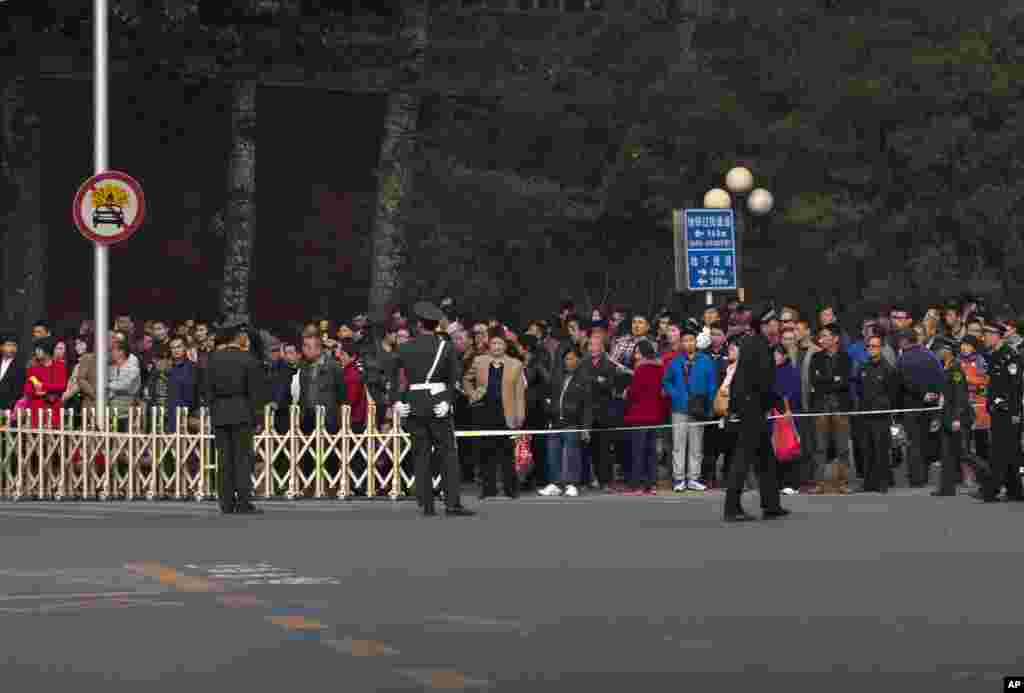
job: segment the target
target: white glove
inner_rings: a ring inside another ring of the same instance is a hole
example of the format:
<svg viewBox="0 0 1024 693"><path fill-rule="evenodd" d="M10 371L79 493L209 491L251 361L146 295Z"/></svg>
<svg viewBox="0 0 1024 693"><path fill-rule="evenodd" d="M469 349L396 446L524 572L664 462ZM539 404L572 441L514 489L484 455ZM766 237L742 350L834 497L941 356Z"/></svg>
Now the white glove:
<svg viewBox="0 0 1024 693"><path fill-rule="evenodd" d="M450 410L450 406L447 401L443 401L435 406L433 410L437 418L445 418L449 414Z"/></svg>
<svg viewBox="0 0 1024 693"><path fill-rule="evenodd" d="M394 405L395 410L399 415L402 419L408 417L411 411L411 406L408 404L403 402L399 402Z"/></svg>
<svg viewBox="0 0 1024 693"><path fill-rule="evenodd" d="M696 339L696 345L698 350L705 350L710 347L712 342L710 332L710 328L706 327L699 333Z"/></svg>

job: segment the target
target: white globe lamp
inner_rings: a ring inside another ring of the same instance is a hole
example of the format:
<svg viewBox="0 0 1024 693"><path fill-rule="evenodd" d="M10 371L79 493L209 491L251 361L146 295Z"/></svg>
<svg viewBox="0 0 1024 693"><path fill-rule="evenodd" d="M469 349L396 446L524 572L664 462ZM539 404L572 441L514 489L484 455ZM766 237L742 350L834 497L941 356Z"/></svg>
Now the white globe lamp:
<svg viewBox="0 0 1024 693"><path fill-rule="evenodd" d="M756 215L763 215L769 213L773 207L773 197L770 192L762 188L752 190L748 198L748 207L751 212Z"/></svg>
<svg viewBox="0 0 1024 693"><path fill-rule="evenodd" d="M735 194L744 194L750 191L753 187L753 176L750 170L744 167L734 167L726 174L726 186L728 190Z"/></svg>
<svg viewBox="0 0 1024 693"><path fill-rule="evenodd" d="M715 188L708 191L703 198L704 207L708 209L726 209L731 207L731 199L729 195L726 191L719 188Z"/></svg>

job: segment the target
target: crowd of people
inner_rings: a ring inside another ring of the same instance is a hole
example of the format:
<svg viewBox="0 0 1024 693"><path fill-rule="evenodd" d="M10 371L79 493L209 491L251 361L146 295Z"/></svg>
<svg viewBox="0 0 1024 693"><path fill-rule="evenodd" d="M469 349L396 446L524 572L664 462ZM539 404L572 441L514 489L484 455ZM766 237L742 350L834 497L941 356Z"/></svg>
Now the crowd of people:
<svg viewBox="0 0 1024 693"><path fill-rule="evenodd" d="M983 500L995 501L1004 486L1009 500L1023 499L1019 475L1024 366L1018 323L1009 309L991 315L975 299L963 298L913 312L902 304L861 316L856 328L828 304L805 316L795 306L775 305L769 318L732 299L690 318L666 309L651 316L624 306L598 307L582 315L571 301L562 304L556 318L531 320L519 331L495 319L469 319L447 298L438 332L452 343L462 365L453 413L458 430L508 431L510 435L460 439L458 451L463 483L479 482L481 498L498 495L499 467L503 493L513 498L526 490L572 498L589 491L652 494L664 476L676 493L698 493L724 486L736 457L739 423L733 389L744 341L756 328L768 340L774 362L773 409L794 414L800 439L800 456L777 465L781 494L887 492L901 463L910 487L926 486L930 464L943 467L935 495L951 495L961 483ZM411 323L398 307L385 316L359 316L340 324L327 319L310 320L297 334L261 334L252 347L263 364L274 427L282 434L290 427L289 406L298 404L305 433L315 426L317 407L325 407L327 430L339 430L342 404L351 407L350 427L358 434L366 430L370 401L382 414L375 425L386 431L397 395L409 385L403 371L395 367L398 347L410 339ZM175 408L188 409L190 426L204 401L204 368L217 345L215 325L201 320L134 322L130 316L118 316L110 333L107 394L123 431L131 406L164 407L164 431L175 431ZM97 398L93 324L85 321L74 335L56 335L44 319L33 326L32 354L19 356L16 334L4 332L0 366L0 410L26 408L41 425L40 412L90 409ZM543 430L528 439L534 465L525 475L514 464L514 432ZM929 412L894 413L890 410L932 408Z"/></svg>

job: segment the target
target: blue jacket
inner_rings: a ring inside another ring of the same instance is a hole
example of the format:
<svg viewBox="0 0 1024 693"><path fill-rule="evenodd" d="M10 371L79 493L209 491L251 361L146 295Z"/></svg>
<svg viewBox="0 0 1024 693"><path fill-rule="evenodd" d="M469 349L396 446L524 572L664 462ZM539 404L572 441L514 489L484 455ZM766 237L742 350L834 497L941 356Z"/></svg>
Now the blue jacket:
<svg viewBox="0 0 1024 693"><path fill-rule="evenodd" d="M850 383L851 389L851 395L857 403L863 399L863 367L869 360L869 356L863 339L849 345L847 352L850 357L852 366Z"/></svg>
<svg viewBox="0 0 1024 693"><path fill-rule="evenodd" d="M167 420L165 422L165 430L171 433L176 432L176 407L186 407L191 411L196 405L196 370L194 364L186 359L171 368L168 378Z"/></svg>
<svg viewBox="0 0 1024 693"><path fill-rule="evenodd" d="M783 365L776 367L776 376L773 390L780 400L788 398L791 410L796 413L801 411L801 372L797 367L787 360Z"/></svg>
<svg viewBox="0 0 1024 693"><path fill-rule="evenodd" d="M684 379L684 365L691 364L685 356L680 356L672 361L663 379L663 385L672 400L672 409L674 413L687 413L690 394L705 396L707 406L705 415L710 416L712 403L717 390L717 378L715 366L710 358L699 351L692 362L688 376Z"/></svg>
<svg viewBox="0 0 1024 693"><path fill-rule="evenodd" d="M920 346L915 346L904 351L900 356L897 363L897 369L902 380L903 408L912 408L924 406L924 395L930 392L941 393L945 382L945 376L943 368L934 354Z"/></svg>

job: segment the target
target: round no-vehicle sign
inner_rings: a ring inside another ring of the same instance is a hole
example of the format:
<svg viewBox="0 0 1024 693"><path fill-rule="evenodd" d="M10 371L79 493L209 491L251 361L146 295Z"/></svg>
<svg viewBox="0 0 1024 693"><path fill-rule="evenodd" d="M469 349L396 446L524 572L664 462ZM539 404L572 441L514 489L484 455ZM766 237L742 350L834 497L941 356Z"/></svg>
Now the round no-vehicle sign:
<svg viewBox="0 0 1024 693"><path fill-rule="evenodd" d="M138 182L127 174L115 171L105 171L86 180L79 189L74 199L72 212L75 225L83 236L97 243L108 245L123 241L135 233L142 224L145 214L145 202L142 189Z"/></svg>

